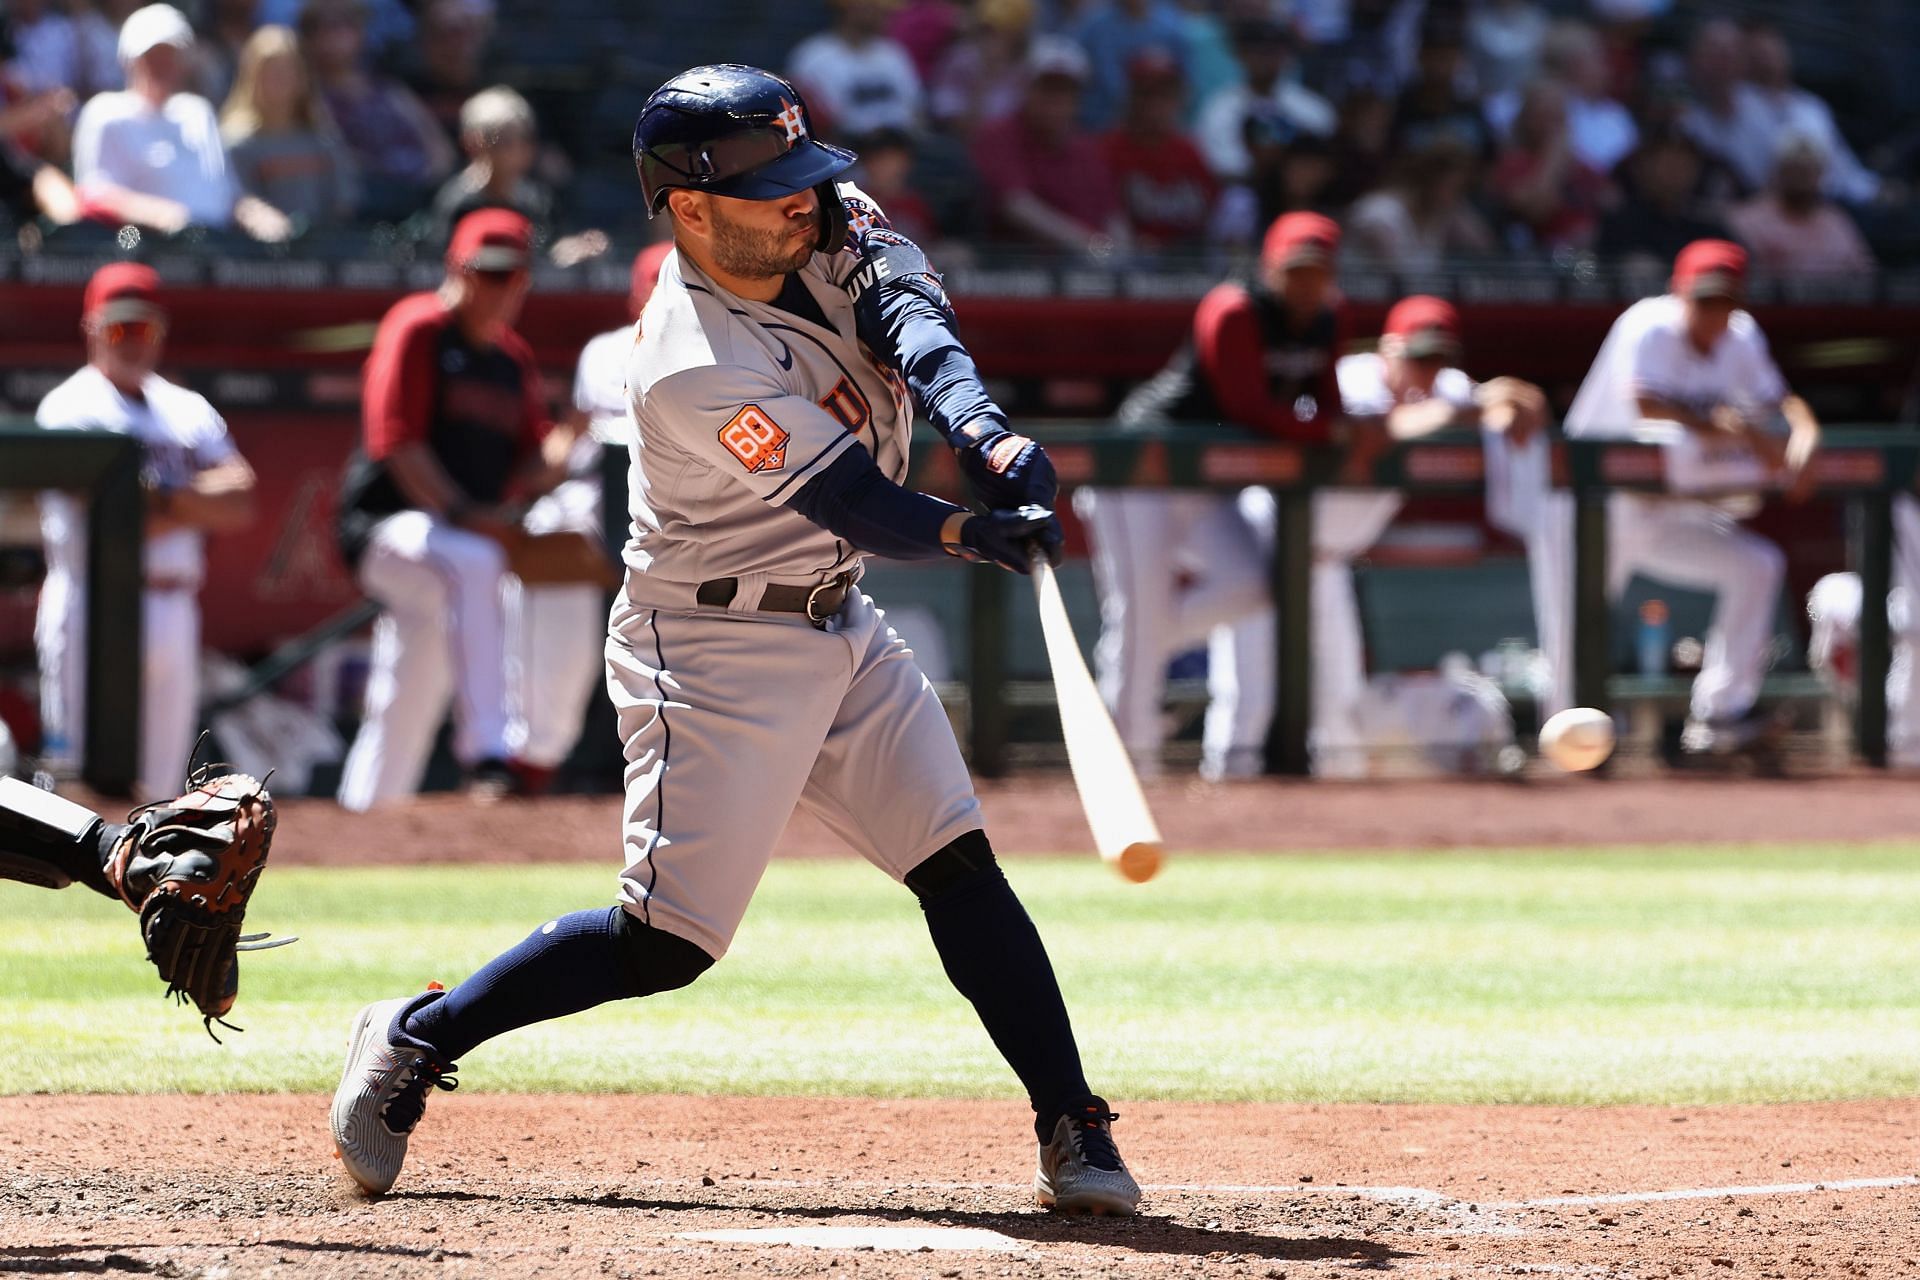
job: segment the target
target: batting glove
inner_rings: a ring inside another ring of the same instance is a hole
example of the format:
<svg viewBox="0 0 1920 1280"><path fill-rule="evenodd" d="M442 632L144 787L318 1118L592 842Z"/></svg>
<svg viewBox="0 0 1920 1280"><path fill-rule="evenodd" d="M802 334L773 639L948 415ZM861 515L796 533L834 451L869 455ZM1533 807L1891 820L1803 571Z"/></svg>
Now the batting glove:
<svg viewBox="0 0 1920 1280"><path fill-rule="evenodd" d="M1064 537L1059 521L1050 508L1028 505L1013 509L997 509L969 517L959 526L959 543L949 543L946 548L950 553L975 562L991 562L1023 574L1031 573L1034 552L1044 554L1049 564L1056 565L1061 561Z"/></svg>

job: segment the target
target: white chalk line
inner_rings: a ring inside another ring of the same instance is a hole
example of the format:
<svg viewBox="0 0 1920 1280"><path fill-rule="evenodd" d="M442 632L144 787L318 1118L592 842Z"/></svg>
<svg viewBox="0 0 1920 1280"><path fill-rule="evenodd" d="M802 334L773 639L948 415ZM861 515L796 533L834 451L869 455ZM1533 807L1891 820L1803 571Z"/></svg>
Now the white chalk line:
<svg viewBox="0 0 1920 1280"><path fill-rule="evenodd" d="M1920 1187L1920 1176L1904 1175L1785 1183L1662 1189L1496 1201L1473 1201L1421 1187L1312 1184L1143 1183L1144 1193L1257 1196L1293 1198L1347 1196L1417 1206L1443 1212L1473 1204L1484 1210L1548 1209L1739 1197L1789 1196L1852 1191ZM845 1180L840 1179L725 1179L720 1185L742 1188L758 1186L780 1189L918 1191L1020 1191L1020 1186L994 1182Z"/></svg>

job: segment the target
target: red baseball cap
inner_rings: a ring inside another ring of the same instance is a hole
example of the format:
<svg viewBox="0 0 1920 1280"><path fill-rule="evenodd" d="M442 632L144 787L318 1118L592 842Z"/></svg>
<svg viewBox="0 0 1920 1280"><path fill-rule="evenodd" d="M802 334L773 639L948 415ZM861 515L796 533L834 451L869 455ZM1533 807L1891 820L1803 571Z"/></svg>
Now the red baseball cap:
<svg viewBox="0 0 1920 1280"><path fill-rule="evenodd" d="M644 307L656 285L661 267L666 257L675 248L672 241L663 241L648 246L639 251L633 262L630 289L631 307L636 316Z"/></svg>
<svg viewBox="0 0 1920 1280"><path fill-rule="evenodd" d="M1741 246L1728 240L1704 239L1690 243L1677 255L1670 288L1674 294L1691 298L1724 297L1737 299L1743 296L1749 256Z"/></svg>
<svg viewBox="0 0 1920 1280"><path fill-rule="evenodd" d="M1262 245L1261 259L1263 266L1285 268L1304 265L1332 265L1338 252L1341 234L1338 224L1323 215L1309 212L1294 212L1280 216L1268 229Z"/></svg>
<svg viewBox="0 0 1920 1280"><path fill-rule="evenodd" d="M141 263L121 262L103 266L91 277L84 293L83 314L84 318L112 322L163 318L165 313L159 298L161 282L157 272L151 267Z"/></svg>
<svg viewBox="0 0 1920 1280"><path fill-rule="evenodd" d="M1414 359L1456 355L1461 349L1459 316L1454 306L1445 300L1431 295L1414 295L1401 300L1393 306L1386 317L1385 334L1400 340L1405 354Z"/></svg>
<svg viewBox="0 0 1920 1280"><path fill-rule="evenodd" d="M504 208L487 208L471 212L461 219L454 229L447 254L447 263L450 268L480 271L515 271L527 268L531 257L532 228L528 218L513 210Z"/></svg>

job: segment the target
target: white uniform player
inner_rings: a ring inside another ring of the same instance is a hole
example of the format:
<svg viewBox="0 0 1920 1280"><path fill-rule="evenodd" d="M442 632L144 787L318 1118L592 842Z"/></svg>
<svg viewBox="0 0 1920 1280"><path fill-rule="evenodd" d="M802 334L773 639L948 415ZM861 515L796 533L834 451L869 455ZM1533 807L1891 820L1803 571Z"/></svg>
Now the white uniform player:
<svg viewBox="0 0 1920 1280"><path fill-rule="evenodd" d="M603 678L607 595L597 583L550 584L528 587L513 579L508 585L508 612L513 641L509 660L514 709L506 740L528 789L540 790L564 761L578 737L588 702ZM531 505L523 525L530 534L574 532L599 542L604 535L601 459L606 448L627 449L633 439L626 387L627 365L637 337L633 322L590 339L580 354L572 390L573 426L580 427L565 463L568 478ZM649 298L670 245L656 244L641 251L634 263L629 306L636 321Z"/></svg>
<svg viewBox="0 0 1920 1280"><path fill-rule="evenodd" d="M109 431L136 437L143 447L143 483L148 492L141 644L141 736L136 786L145 798L173 797L185 781L198 723L200 620L197 598L205 573L205 533L241 528L252 519L253 473L237 451L221 417L204 398L155 374L166 330L157 274L142 265L118 264L100 269L87 288L83 321L91 362L45 396L35 415L42 429ZM84 755L87 600L87 531L85 502L70 494L48 493L40 499L47 570L35 628L48 763L59 770L75 767Z"/></svg>
<svg viewBox="0 0 1920 1280"><path fill-rule="evenodd" d="M1650 440L1665 445L1670 486L1680 491L1760 487L1784 472L1798 472L1817 445L1818 426L1803 401L1790 394L1752 317L1736 307L1745 276L1745 252L1726 241L1701 241L1687 247L1676 261L1672 293L1638 302L1616 321L1567 415L1565 429L1570 438ZM1749 746L1767 727L1753 709L1766 670L1785 563L1779 548L1747 530L1720 504L1679 494L1616 493L1609 498L1608 593L1616 596L1634 573L1712 593L1718 597L1682 747L1695 752L1725 752ZM1549 710L1570 705L1572 697L1572 500L1565 494L1546 494L1544 458L1516 459L1503 471L1519 488L1498 501L1527 543L1541 640L1554 670L1556 686ZM1792 435L1784 442L1767 430L1775 413L1785 413Z"/></svg>
<svg viewBox="0 0 1920 1280"><path fill-rule="evenodd" d="M372 1003L357 1014L330 1124L346 1170L367 1192L390 1189L431 1086L447 1087L454 1060L509 1028L688 984L725 953L794 806L803 805L918 898L942 963L1024 1085L1035 1111L1038 1201L1068 1211L1132 1213L1140 1195L1112 1140L1108 1105L1089 1091L1063 1001L1039 937L995 861L952 729L926 677L857 582L866 553L930 560L957 553L1027 572L1036 553L1057 557L1061 532L1047 505L1058 490L1043 450L1007 429L954 334L952 312L918 249L889 231L869 202L832 181L855 157L811 140L803 104L790 83L731 63L683 72L651 95L634 135L648 207L670 210L677 242L644 313L626 378L634 420L627 572L605 653L627 761L620 903L553 919L450 991ZM989 510L979 514L903 488L915 403L954 448L960 468Z"/></svg>
<svg viewBox="0 0 1920 1280"><path fill-rule="evenodd" d="M1916 679L1915 665L1920 656L1920 500L1904 492L1893 498L1894 552L1891 587L1887 605L1892 644L1891 663L1886 682L1888 762L1904 768L1920 767L1920 679ZM1864 602L1860 575L1851 571L1824 575L1809 593L1807 607L1812 629L1808 652L1809 666L1847 684L1857 680L1859 633Z"/></svg>

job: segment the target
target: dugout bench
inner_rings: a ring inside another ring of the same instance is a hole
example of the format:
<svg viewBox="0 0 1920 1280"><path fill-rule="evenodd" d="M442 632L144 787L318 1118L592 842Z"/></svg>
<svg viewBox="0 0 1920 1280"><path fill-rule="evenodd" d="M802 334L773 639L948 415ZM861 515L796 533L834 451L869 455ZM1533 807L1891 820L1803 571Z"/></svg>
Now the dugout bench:
<svg viewBox="0 0 1920 1280"><path fill-rule="evenodd" d="M1307 774L1310 709L1309 583L1312 560L1312 493L1321 488L1388 488L1416 494L1481 494L1485 458L1477 432L1448 432L1392 448L1356 477L1343 450L1256 441L1234 428L1185 425L1120 431L1106 422L1028 423L1018 425L1046 445L1065 491L1077 486L1206 488L1228 491L1255 484L1272 488L1278 505L1277 552L1272 566L1273 594L1279 608L1277 708L1268 743L1268 771L1286 775ZM1642 703L1670 697L1679 684L1610 672L1606 497L1614 490L1662 491L1665 487L1664 455L1657 446L1624 442L1555 440L1554 484L1571 491L1575 501L1574 695L1576 703L1610 710L1618 702ZM1913 489L1920 437L1885 427L1830 427L1814 464L1815 494L1848 503L1850 565L1861 574L1865 600L1885 600L1892 583L1892 496ZM1009 707L1006 657L1009 575L996 573L969 574L968 744L973 765L984 776L1006 771ZM1862 615L1854 739L1859 756L1872 766L1886 765L1885 680L1892 659L1887 610L1867 607ZM924 431L915 438L909 485L963 501L966 489L946 445ZM1769 692L1797 701L1821 692L1809 679L1773 677Z"/></svg>

